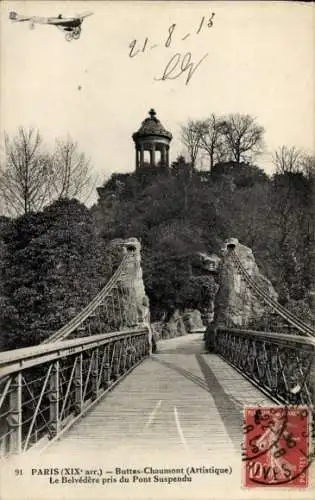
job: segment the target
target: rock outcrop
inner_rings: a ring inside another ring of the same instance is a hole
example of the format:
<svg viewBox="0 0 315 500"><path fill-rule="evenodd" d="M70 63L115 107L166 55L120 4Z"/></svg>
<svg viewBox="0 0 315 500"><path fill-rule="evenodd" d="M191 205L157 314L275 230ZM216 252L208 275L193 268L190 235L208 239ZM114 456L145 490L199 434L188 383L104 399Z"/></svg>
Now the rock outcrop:
<svg viewBox="0 0 315 500"><path fill-rule="evenodd" d="M200 311L196 309L192 309L194 310L185 310L183 315L182 318L186 329L188 333L196 333L203 332L205 329Z"/></svg>
<svg viewBox="0 0 315 500"><path fill-rule="evenodd" d="M255 281L256 285L265 290L271 298L277 300L278 296L270 281L264 276L260 272L251 249L239 243L235 238L226 241L221 251L221 261L218 273L218 279L219 289L215 301L214 322L216 326L242 326L254 324L262 318L267 311L267 307L255 294L246 283L239 272L234 265L229 248L235 250L240 261L250 277Z"/></svg>
<svg viewBox="0 0 315 500"><path fill-rule="evenodd" d="M146 294L143 279L143 274L141 266L141 243L135 238L130 238L125 240L121 239L112 240L109 247L112 255L113 267L118 261L119 263L124 255L128 255L125 271L119 280L119 286L122 291L121 299L124 307L124 314L127 316L129 325L141 325L150 326L149 298Z"/></svg>
<svg viewBox="0 0 315 500"><path fill-rule="evenodd" d="M152 323L152 331L154 336L156 340L172 338L192 333L197 333L204 332L205 328L202 320L200 311L195 309L193 310L187 310L183 311L175 310L171 316L168 321L164 321L156 322Z"/></svg>
<svg viewBox="0 0 315 500"><path fill-rule="evenodd" d="M134 303L136 304L137 322L139 324L143 324L149 327L150 321L149 299L146 293L143 278L143 274L141 266L141 243L135 238L130 238L124 241L124 252L132 256L132 258L128 259L126 271L124 276L121 281L123 285L128 287L134 299Z"/></svg>
<svg viewBox="0 0 315 500"><path fill-rule="evenodd" d="M200 252L196 254L196 259L193 268L193 275L192 280L199 289L200 301L199 308L204 326L208 326L213 322L214 316L214 303L217 292L218 292L217 275L221 259L215 254L209 254Z"/></svg>

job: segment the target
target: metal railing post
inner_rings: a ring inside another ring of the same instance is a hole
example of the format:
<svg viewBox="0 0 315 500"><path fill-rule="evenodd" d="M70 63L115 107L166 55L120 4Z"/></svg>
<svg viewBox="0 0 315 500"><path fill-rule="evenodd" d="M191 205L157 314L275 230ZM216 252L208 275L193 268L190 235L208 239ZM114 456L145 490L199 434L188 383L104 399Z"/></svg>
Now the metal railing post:
<svg viewBox="0 0 315 500"><path fill-rule="evenodd" d="M121 341L117 341L115 344L114 362L113 371L115 379L118 379L120 374L120 364L122 347L121 345Z"/></svg>
<svg viewBox="0 0 315 500"><path fill-rule="evenodd" d="M60 364L59 359L53 363L52 371L50 376L49 385L50 385L49 396L50 405L49 410L49 419L52 436L53 438L59 434L60 430L59 404L60 399L59 386L59 368Z"/></svg>
<svg viewBox="0 0 315 500"><path fill-rule="evenodd" d="M9 450L11 454L20 454L22 451L22 373L18 372L12 376L10 397L9 398L9 414L7 420L10 429L9 446Z"/></svg>
<svg viewBox="0 0 315 500"><path fill-rule="evenodd" d="M76 361L74 377L74 384L75 390L74 388L75 408L75 412L78 416L80 414L83 408L83 380L82 376L83 360L83 354L79 354Z"/></svg>
<svg viewBox="0 0 315 500"><path fill-rule="evenodd" d="M98 361L99 355L99 351L97 347L94 351L93 356L91 372L92 395L92 399L96 399L98 394L98 371L99 359Z"/></svg>
<svg viewBox="0 0 315 500"><path fill-rule="evenodd" d="M112 365L114 352L113 352L111 357L111 354L110 345L108 345L106 349L106 355L104 367L104 383L106 388L110 386L111 385L112 369ZM114 350L114 345L113 348Z"/></svg>

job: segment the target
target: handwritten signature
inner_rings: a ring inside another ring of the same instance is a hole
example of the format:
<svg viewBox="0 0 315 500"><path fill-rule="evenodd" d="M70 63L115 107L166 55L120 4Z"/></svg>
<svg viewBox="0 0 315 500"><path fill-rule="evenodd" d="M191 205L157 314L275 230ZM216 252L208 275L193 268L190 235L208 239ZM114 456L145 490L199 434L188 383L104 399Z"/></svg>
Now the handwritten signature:
<svg viewBox="0 0 315 500"><path fill-rule="evenodd" d="M129 57L132 58L136 57L138 54L143 53L147 50L155 48L159 46L158 44L151 44L151 43L148 37L146 37L143 43L140 47L137 39L132 40L129 45ZM209 28L213 27L214 21L215 13L211 13L208 17L207 22L205 16L203 16L199 24L195 34L199 35L205 25L205 20L206 22L206 26ZM163 44L164 47L169 48L172 43L175 31L177 25L174 23L169 26L167 38ZM192 33L188 32L180 40L184 41L190 37Z"/></svg>
<svg viewBox="0 0 315 500"><path fill-rule="evenodd" d="M173 56L171 58L167 64L161 77L159 78L153 78L157 81L161 81L169 79L174 80L176 79L184 73L188 72L186 80L186 84L187 86L196 70L205 59L209 55L206 53L195 65L191 60L192 54L188 52L182 56L180 53L177 53Z"/></svg>

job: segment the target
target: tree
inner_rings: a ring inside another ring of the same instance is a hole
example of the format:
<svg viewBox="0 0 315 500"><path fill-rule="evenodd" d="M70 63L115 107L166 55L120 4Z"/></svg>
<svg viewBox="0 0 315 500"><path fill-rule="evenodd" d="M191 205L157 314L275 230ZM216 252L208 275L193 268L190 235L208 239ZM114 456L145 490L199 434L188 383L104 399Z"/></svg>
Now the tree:
<svg viewBox="0 0 315 500"><path fill-rule="evenodd" d="M50 178L50 171L48 157L42 150L42 139L38 130L31 128L27 130L20 126L16 135L12 139L5 133L5 152L6 166L0 168L0 192L3 198L5 207L8 213L12 215L16 215L29 212L33 210L40 210L46 202L49 194L48 190Z"/></svg>
<svg viewBox="0 0 315 500"><path fill-rule="evenodd" d="M220 122L220 132L224 137L227 154L230 160L235 160L237 164L242 161L247 162L251 162L254 158L256 156L262 152L263 146L263 140L264 128L257 124L255 119L249 115L235 114L230 114Z"/></svg>
<svg viewBox="0 0 315 500"><path fill-rule="evenodd" d="M276 231L274 239L274 247L278 249L278 261L281 272L279 279L279 290L283 289L285 300L291 298L295 300L304 299L312 286L314 258L313 252L314 238L314 194L313 159L295 147L282 146L273 154L273 161L277 171L273 177L273 201L272 206L274 223L276 227Z"/></svg>
<svg viewBox="0 0 315 500"><path fill-rule="evenodd" d="M194 167L201 145L201 140L204 129L204 122L199 120L195 121L189 119L187 125L181 125L181 141L187 149L192 166Z"/></svg>
<svg viewBox="0 0 315 500"><path fill-rule="evenodd" d="M191 163L187 162L184 156L180 155L179 155L173 163L172 161L171 168L171 174L177 178L179 182L183 182L187 184L193 175L194 173L193 165Z"/></svg>
<svg viewBox="0 0 315 500"><path fill-rule="evenodd" d="M203 313L209 311L210 306L212 301L213 301L217 291L217 285L213 276L211 275L207 275L205 270L205 275L194 276L190 276L184 284L180 290L178 299L182 308L199 309Z"/></svg>
<svg viewBox="0 0 315 500"><path fill-rule="evenodd" d="M215 114L211 114L209 118L203 122L201 135L200 146L207 153L209 157L210 165L210 170L212 170L213 166L217 163L224 161L226 154L224 140L222 133L222 121Z"/></svg>
<svg viewBox="0 0 315 500"><path fill-rule="evenodd" d="M194 171L192 163L187 163L184 157L180 155L177 158L175 162L172 162L171 169L172 174L176 176L178 184L182 193L183 209L183 216L185 217L187 216L188 202L188 194L191 183L191 179Z"/></svg>
<svg viewBox="0 0 315 500"><path fill-rule="evenodd" d="M9 252L6 244L6 240L12 232L12 228L13 224L12 220L4 216L0 216L0 312L0 352L5 348L5 341L7 334L7 330L5 322L5 314L11 318L13 318L16 314L16 309L12 306L11 302L11 298L6 292L4 284L5 282L5 275L6 271L9 266L10 258L10 252Z"/></svg>
<svg viewBox="0 0 315 500"><path fill-rule="evenodd" d="M203 249L200 233L197 227L182 219L173 217L171 221L166 222L162 221L157 225L151 229L145 245L143 245L143 268L145 279L145 284L152 309L153 317L160 318L163 312L171 313L178 307L182 307L182 298L179 293L189 279L190 273L190 268L189 264L191 257L194 253Z"/></svg>
<svg viewBox="0 0 315 500"><path fill-rule="evenodd" d="M0 167L0 193L3 198L5 211L14 216L40 210L54 200L76 198L86 200L95 184L95 180L91 174L90 164L83 153L79 152L78 145L72 139L62 140L57 140L55 149L52 154L43 148L43 142L39 131L32 128L26 129L20 126L17 133L12 139L5 133L5 165Z"/></svg>
<svg viewBox="0 0 315 500"><path fill-rule="evenodd" d="M274 152L272 160L274 165L276 169L276 174L287 174L291 173L292 174L300 172L301 170L302 152L298 149L294 147L288 147L284 145L279 148Z"/></svg>
<svg viewBox="0 0 315 500"><path fill-rule="evenodd" d="M68 199L75 198L82 199L90 196L91 191L95 186L95 180L91 173L90 163L83 153L79 151L78 144L68 136L67 140L57 139L55 149L52 158L52 173L50 199Z"/></svg>
<svg viewBox="0 0 315 500"><path fill-rule="evenodd" d="M314 183L315 175L315 156L313 156L306 154L302 154L301 163L302 172L307 179L313 181Z"/></svg>

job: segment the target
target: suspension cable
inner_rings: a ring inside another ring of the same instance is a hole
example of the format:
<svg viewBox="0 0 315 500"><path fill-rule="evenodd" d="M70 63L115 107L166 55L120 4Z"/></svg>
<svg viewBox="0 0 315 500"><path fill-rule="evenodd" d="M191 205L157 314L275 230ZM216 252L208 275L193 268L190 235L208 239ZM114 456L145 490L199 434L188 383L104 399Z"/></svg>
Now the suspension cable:
<svg viewBox="0 0 315 500"><path fill-rule="evenodd" d="M119 280L126 269L130 255L125 255L122 260L119 266L115 272L104 287L90 302L86 307L71 320L65 325L41 343L44 344L57 341L58 340L63 340L66 338L84 322L102 303L116 285Z"/></svg>
<svg viewBox="0 0 315 500"><path fill-rule="evenodd" d="M230 250L230 254L233 262L247 283L256 293L266 303L273 309L282 317L301 332L304 335L311 336L315 336L315 332L312 328L299 318L298 318L275 300L269 296L267 292L262 288L258 286L253 278L249 274L241 262L239 257L235 251L236 250Z"/></svg>

